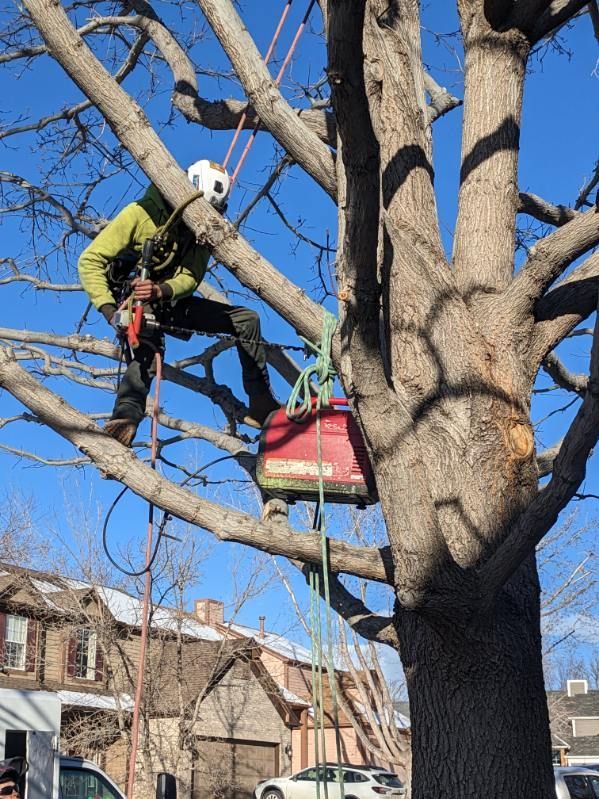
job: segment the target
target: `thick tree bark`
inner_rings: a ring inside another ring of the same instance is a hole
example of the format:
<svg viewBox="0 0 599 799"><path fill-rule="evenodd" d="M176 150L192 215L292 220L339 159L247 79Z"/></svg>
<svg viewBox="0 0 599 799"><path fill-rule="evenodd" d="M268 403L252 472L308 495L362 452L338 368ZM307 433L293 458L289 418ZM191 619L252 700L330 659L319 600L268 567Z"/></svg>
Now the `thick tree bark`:
<svg viewBox="0 0 599 799"><path fill-rule="evenodd" d="M532 799L550 799L555 796L546 700L542 670L538 581L534 559L530 558L506 586L490 617L475 625L465 622L464 617L448 615L444 623L429 623L421 616L403 611L398 614L397 627L400 640L400 650L409 692L412 724L412 771L414 776L412 799L503 799L513 797Z"/></svg>

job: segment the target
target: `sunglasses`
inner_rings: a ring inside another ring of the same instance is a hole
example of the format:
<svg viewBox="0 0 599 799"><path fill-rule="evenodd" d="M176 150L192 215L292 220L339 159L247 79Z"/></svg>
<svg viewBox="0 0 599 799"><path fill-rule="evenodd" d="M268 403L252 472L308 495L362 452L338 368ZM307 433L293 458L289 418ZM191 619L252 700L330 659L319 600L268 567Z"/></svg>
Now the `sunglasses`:
<svg viewBox="0 0 599 799"><path fill-rule="evenodd" d="M19 787L15 784L11 785L7 785L0 788L0 796L10 796L15 793L20 794Z"/></svg>

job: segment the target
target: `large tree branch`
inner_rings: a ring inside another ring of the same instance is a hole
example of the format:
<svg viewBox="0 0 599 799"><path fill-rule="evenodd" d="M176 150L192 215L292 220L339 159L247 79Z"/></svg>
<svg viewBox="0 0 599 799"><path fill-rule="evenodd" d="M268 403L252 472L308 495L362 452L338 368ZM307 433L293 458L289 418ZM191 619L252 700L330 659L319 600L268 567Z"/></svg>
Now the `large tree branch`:
<svg viewBox="0 0 599 799"><path fill-rule="evenodd" d="M494 554L479 571L480 583L487 599L493 599L505 583L555 523L559 514L576 493L585 476L588 458L599 438L599 319L594 332L588 387L582 404L562 442L559 453L553 463L552 478L514 523L505 540ZM595 307L597 307L597 291L595 297Z"/></svg>
<svg viewBox="0 0 599 799"><path fill-rule="evenodd" d="M183 170L179 167L151 126L142 109L111 77L76 32L61 6L49 0L26 0L26 6L47 43L49 50L83 92L97 105L118 138L174 208L191 196L192 189ZM302 290L286 278L265 259L225 220L206 201L198 200L185 210L184 219L199 241L212 249L214 254L242 283L250 288L290 322L297 331L314 341L320 340L323 316L322 309L308 298ZM338 358L339 351L336 342L333 357Z"/></svg>
<svg viewBox="0 0 599 799"><path fill-rule="evenodd" d="M528 215L546 224L560 227L571 221L579 215L575 210L566 206L552 204L534 194L520 192L519 197L520 202L518 210L519 213Z"/></svg>
<svg viewBox="0 0 599 799"><path fill-rule="evenodd" d="M588 0L553 0L548 5L548 7L537 19L530 30L529 37L532 43L536 43L541 39L546 36L572 18L586 5L588 4Z"/></svg>
<svg viewBox="0 0 599 799"><path fill-rule="evenodd" d="M397 651L399 647L399 642L392 618L377 615L366 606L364 602L353 594L345 587L336 573L331 573L329 577L330 604L333 609L347 622L349 626L365 639L388 645ZM323 600L325 598L324 574L320 571L319 587ZM304 565L301 570L308 584L309 582L309 567Z"/></svg>
<svg viewBox="0 0 599 799"><path fill-rule="evenodd" d="M41 422L69 441L92 460L105 475L126 485L137 495L153 503L173 516L212 532L219 540L243 543L266 552L321 565L321 546L319 534L296 534L291 528L260 523L250 515L229 509L201 498L172 483L137 459L133 453L105 434L87 417L38 382L27 372L19 366L9 350L0 348L0 386L5 389L37 416ZM329 539L331 571L342 572L386 583L391 577L391 563L386 550L369 547L355 547L338 540Z"/></svg>
<svg viewBox="0 0 599 799"><path fill-rule="evenodd" d="M504 290L512 279L516 213L519 203L517 179L523 88L529 47L523 34L516 29L503 30L490 24L485 13L488 3L460 1L459 5L465 50L464 112L459 196L453 255L456 278L463 295L473 302L482 295ZM502 87L501 95L496 94L498 82ZM481 247L484 241L485 256L481 259Z"/></svg>
<svg viewBox="0 0 599 799"><path fill-rule="evenodd" d="M596 298L599 285L599 253L595 253L537 302L535 309L535 327L530 349L530 360L532 365L537 365L581 322L594 312L596 305Z"/></svg>
<svg viewBox="0 0 599 799"><path fill-rule="evenodd" d="M581 396L585 394L588 382L586 375L575 373L568 369L555 353L551 353L543 360L543 368L553 379L558 386Z"/></svg>
<svg viewBox="0 0 599 799"><path fill-rule="evenodd" d="M521 319L529 316L535 304L543 295L549 286L577 259L599 243L599 210L595 207L583 214L578 214L569 222L536 243L531 249L527 261L515 277L505 294L505 300Z"/></svg>
<svg viewBox="0 0 599 799"><path fill-rule="evenodd" d="M423 78L426 91L429 96L430 101L427 107L427 117L430 124L443 116L452 110L462 105L463 101L459 98L451 94L446 88L439 85L429 73L424 72Z"/></svg>
<svg viewBox="0 0 599 799"><path fill-rule="evenodd" d="M307 171L332 198L336 197L336 185L334 159L328 147L306 126L289 105L275 84L252 39L230 0L198 0L199 4L231 62L245 90L251 105L258 113L262 122L291 157Z"/></svg>

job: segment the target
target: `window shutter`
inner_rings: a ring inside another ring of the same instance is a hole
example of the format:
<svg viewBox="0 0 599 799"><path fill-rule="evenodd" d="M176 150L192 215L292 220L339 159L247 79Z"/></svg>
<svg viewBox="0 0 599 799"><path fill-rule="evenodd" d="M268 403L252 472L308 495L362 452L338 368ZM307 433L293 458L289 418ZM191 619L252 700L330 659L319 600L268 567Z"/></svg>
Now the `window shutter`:
<svg viewBox="0 0 599 799"><path fill-rule="evenodd" d="M6 627L6 615L4 612L0 612L0 666L4 666L5 649Z"/></svg>
<svg viewBox="0 0 599 799"><path fill-rule="evenodd" d="M36 620L29 618L27 622L26 657L25 666L27 672L36 672L37 651L38 623Z"/></svg>
<svg viewBox="0 0 599 799"><path fill-rule="evenodd" d="M97 640L96 647L95 677L95 681L102 682L104 679L104 660L103 651L101 645Z"/></svg>
<svg viewBox="0 0 599 799"><path fill-rule="evenodd" d="M76 676L76 658L77 646L76 633L74 630L69 637L67 644L67 670L66 668L67 677L72 678Z"/></svg>

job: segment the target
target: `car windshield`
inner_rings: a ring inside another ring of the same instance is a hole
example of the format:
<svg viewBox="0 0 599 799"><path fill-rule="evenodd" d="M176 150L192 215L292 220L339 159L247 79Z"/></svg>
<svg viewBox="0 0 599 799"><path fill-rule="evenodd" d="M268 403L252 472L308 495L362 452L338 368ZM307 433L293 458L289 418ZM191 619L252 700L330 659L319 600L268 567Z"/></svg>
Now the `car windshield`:
<svg viewBox="0 0 599 799"><path fill-rule="evenodd" d="M402 783L399 779L396 774L390 773L381 772L379 773L373 773L373 776L376 781L382 785L389 787L394 787L398 788L402 787Z"/></svg>

